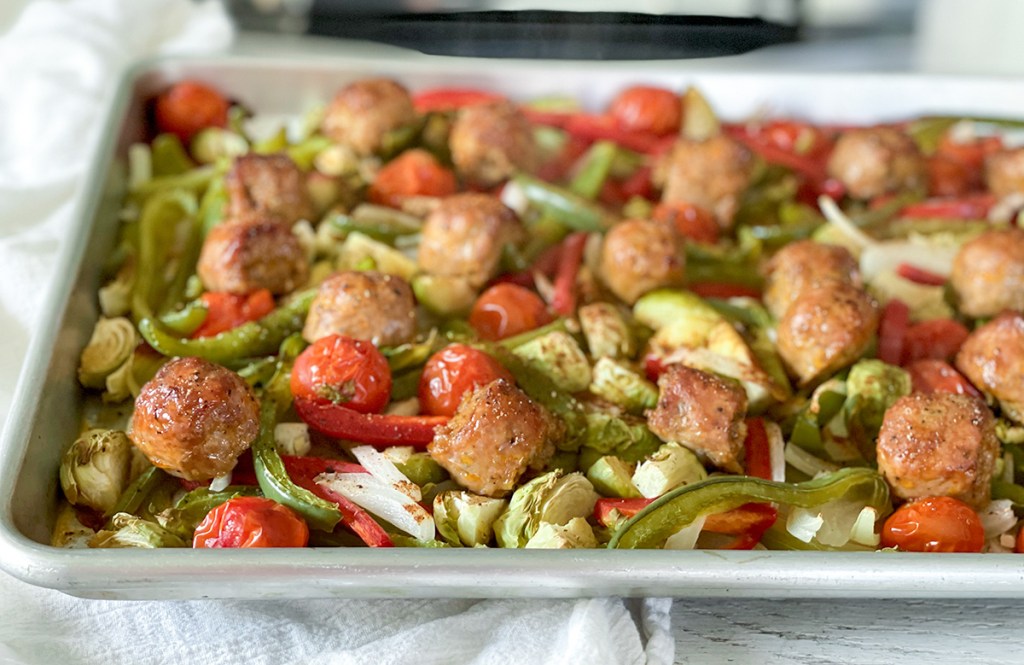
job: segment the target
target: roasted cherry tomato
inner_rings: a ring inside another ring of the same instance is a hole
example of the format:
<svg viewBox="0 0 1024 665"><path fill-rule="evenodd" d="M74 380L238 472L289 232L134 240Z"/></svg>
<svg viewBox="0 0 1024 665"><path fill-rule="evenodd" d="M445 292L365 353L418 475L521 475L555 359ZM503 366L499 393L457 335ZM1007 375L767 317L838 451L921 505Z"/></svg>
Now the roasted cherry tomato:
<svg viewBox="0 0 1024 665"><path fill-rule="evenodd" d="M193 548L303 547L307 546L309 533L307 524L291 509L272 500L261 497L237 497L227 501L209 512L196 529L193 541Z"/></svg>
<svg viewBox="0 0 1024 665"><path fill-rule="evenodd" d="M900 507L885 521L881 535L881 547L897 547L903 551L926 552L981 552L985 538L984 530L979 516L970 506L954 498L941 496L917 499Z"/></svg>
<svg viewBox="0 0 1024 665"><path fill-rule="evenodd" d="M154 110L156 123L159 131L174 133L187 144L195 134L208 127L225 127L228 119L229 102L222 94L207 85L194 81L183 81L176 84L156 98Z"/></svg>
<svg viewBox="0 0 1024 665"><path fill-rule="evenodd" d="M617 121L620 127L625 130L663 135L678 131L681 123L682 111L681 99L676 93L662 88L647 86L634 86L621 91L610 105L609 112Z"/></svg>
<svg viewBox="0 0 1024 665"><path fill-rule="evenodd" d="M956 321L949 319L934 319L910 325L905 334L902 356L902 363L906 364L921 359L931 359L948 360L954 357L970 333L965 326Z"/></svg>
<svg viewBox="0 0 1024 665"><path fill-rule="evenodd" d="M470 324L482 338L493 341L501 339L534 329L550 321L550 316L542 299L535 293L523 287L508 283L499 283L489 288L480 295L473 307L468 318Z"/></svg>
<svg viewBox="0 0 1024 665"><path fill-rule="evenodd" d="M275 302L270 290L261 289L251 293L242 295L222 292L206 292L199 298L207 308L207 314L201 325L192 334L193 338L214 336L248 322L257 320L269 314L275 307Z"/></svg>
<svg viewBox="0 0 1024 665"><path fill-rule="evenodd" d="M442 165L429 153L420 149L413 149L405 152L381 168L368 191L368 198L374 203L399 208L407 197L418 196L445 197L454 194L457 190L457 183L453 172Z"/></svg>
<svg viewBox="0 0 1024 665"><path fill-rule="evenodd" d="M908 364L905 368L910 375L914 392L930 393L943 392L972 395L980 397L981 393L959 372L948 363L939 359L921 359Z"/></svg>
<svg viewBox="0 0 1024 665"><path fill-rule="evenodd" d="M361 413L378 413L388 404L392 383L392 378L387 360L372 343L340 335L332 335L320 339L303 351L296 359L291 375L290 383L292 394L297 398L302 398L317 402L329 402L340 405Z"/></svg>
<svg viewBox="0 0 1024 665"><path fill-rule="evenodd" d="M433 355L427 362L420 380L418 394L421 410L429 415L453 416L458 407L464 394L500 378L514 381L510 372L491 356L484 352L463 344L452 344Z"/></svg>
<svg viewBox="0 0 1024 665"><path fill-rule="evenodd" d="M714 244L718 241L720 229L710 212L701 207L686 203L663 204L656 206L653 215L654 220L672 223L679 234L689 239L702 243Z"/></svg>

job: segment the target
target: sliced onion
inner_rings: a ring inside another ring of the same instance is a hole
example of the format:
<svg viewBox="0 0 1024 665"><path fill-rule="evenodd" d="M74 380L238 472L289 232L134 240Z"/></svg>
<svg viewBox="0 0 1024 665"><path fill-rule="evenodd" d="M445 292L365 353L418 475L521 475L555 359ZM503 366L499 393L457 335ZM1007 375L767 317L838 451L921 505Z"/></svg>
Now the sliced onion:
<svg viewBox="0 0 1024 665"><path fill-rule="evenodd" d="M1014 527L1018 520L1013 510L1013 502L1008 499L998 499L992 501L982 510L978 512L987 539L995 538L1005 533Z"/></svg>
<svg viewBox="0 0 1024 665"><path fill-rule="evenodd" d="M421 505L403 493L373 476L365 474L341 473L339 474L321 474L314 480L319 484L341 494L357 505L386 521L402 531L422 541L433 540L435 532L435 526L433 518Z"/></svg>
<svg viewBox="0 0 1024 665"><path fill-rule="evenodd" d="M227 471L229 472L216 477L210 482L209 489L212 492L219 492L224 490L231 484L232 476L232 471Z"/></svg>
<svg viewBox="0 0 1024 665"><path fill-rule="evenodd" d="M785 444L780 426L774 422L766 421L765 426L769 448L769 455L771 474L771 479L776 482L785 482L786 461L785 458Z"/></svg>
<svg viewBox="0 0 1024 665"><path fill-rule="evenodd" d="M838 466L817 457L792 443L788 443L785 447L784 452L785 461L799 471L813 477L819 474L833 472L838 470Z"/></svg>
<svg viewBox="0 0 1024 665"><path fill-rule="evenodd" d="M685 550L693 550L706 520L706 516L700 516L688 525L669 537L665 542L664 549Z"/></svg>
<svg viewBox="0 0 1024 665"><path fill-rule="evenodd" d="M415 502L422 501L421 489L400 471L393 462L380 452L370 446L357 446L350 451L369 474L407 496Z"/></svg>
<svg viewBox="0 0 1024 665"><path fill-rule="evenodd" d="M524 215L529 207L529 201L522 187L518 185L515 181L509 181L503 188L500 197L501 202L516 213L520 218Z"/></svg>
<svg viewBox="0 0 1024 665"><path fill-rule="evenodd" d="M850 540L858 544L874 548L878 546L880 541L880 536L875 530L875 524L878 518L878 511L874 508L869 506L863 508L858 515L850 532Z"/></svg>
<svg viewBox="0 0 1024 665"><path fill-rule="evenodd" d="M823 195L818 198L819 208L828 222L834 226L857 248L862 251L879 243L858 228L830 197Z"/></svg>
<svg viewBox="0 0 1024 665"><path fill-rule="evenodd" d="M945 277L950 275L954 258L959 251L959 245L954 243L929 243L911 241L891 241L875 243L863 250L859 262L863 279L869 283L880 274L887 272L896 272L899 265L905 263Z"/></svg>
<svg viewBox="0 0 1024 665"><path fill-rule="evenodd" d="M821 528L825 521L819 513L803 508L795 508L790 513L787 520L786 527L787 531L796 538L806 543L810 543Z"/></svg>

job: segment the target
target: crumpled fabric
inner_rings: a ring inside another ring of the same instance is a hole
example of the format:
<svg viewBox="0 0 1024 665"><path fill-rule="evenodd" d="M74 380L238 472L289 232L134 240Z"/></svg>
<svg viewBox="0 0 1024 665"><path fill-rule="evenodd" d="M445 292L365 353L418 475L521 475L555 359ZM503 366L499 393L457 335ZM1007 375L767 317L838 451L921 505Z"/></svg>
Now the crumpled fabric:
<svg viewBox="0 0 1024 665"><path fill-rule="evenodd" d="M101 601L77 599L55 591L31 587L0 572L0 665L75 664L245 663L250 665L375 663L462 664L560 663L666 665L675 658L667 599L625 600L614 598L571 600L361 600L327 599L252 601ZM67 229L78 221L73 214L104 111L124 67L152 55L216 52L230 47L233 28L219 3L181 0L76 0L32 3L0 44L0 165L0 327L5 333L0 353L0 416L7 414L21 361L51 280L68 278L54 261Z"/></svg>

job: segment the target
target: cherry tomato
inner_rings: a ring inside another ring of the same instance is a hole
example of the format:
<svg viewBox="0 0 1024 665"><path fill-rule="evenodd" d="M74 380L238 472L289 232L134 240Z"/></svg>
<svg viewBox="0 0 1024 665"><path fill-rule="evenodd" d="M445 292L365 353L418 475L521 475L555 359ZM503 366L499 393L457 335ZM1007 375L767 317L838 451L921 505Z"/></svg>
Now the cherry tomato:
<svg viewBox="0 0 1024 665"><path fill-rule="evenodd" d="M906 364L921 359L933 359L948 360L954 357L970 333L964 325L951 319L935 319L913 324L907 329L904 340L902 363Z"/></svg>
<svg viewBox="0 0 1024 665"><path fill-rule="evenodd" d="M622 129L630 131L647 132L658 135L663 135L679 131L682 115L682 104L679 95L669 90L648 86L634 86L621 91L608 108L610 115L614 117Z"/></svg>
<svg viewBox="0 0 1024 665"><path fill-rule="evenodd" d="M388 404L393 380L387 360L372 343L340 335L332 335L320 339L306 349L297 357L291 374L290 385L293 396L321 403L328 402L339 404L361 413L378 413Z"/></svg>
<svg viewBox="0 0 1024 665"><path fill-rule="evenodd" d="M942 392L971 395L980 397L981 393L961 374L948 363L943 360L935 359L921 359L913 362L905 367L911 377L912 387L915 392L929 393Z"/></svg>
<svg viewBox="0 0 1024 665"><path fill-rule="evenodd" d="M904 505L895 511L884 523L881 535L881 547L897 547L903 551L926 552L981 552L985 539L983 526L978 515L970 506L954 498L939 496L918 499Z"/></svg>
<svg viewBox="0 0 1024 665"><path fill-rule="evenodd" d="M489 354L463 344L452 344L433 355L426 364L420 380L418 394L421 410L426 414L452 417L460 404L464 394L500 378L513 381L511 373Z"/></svg>
<svg viewBox="0 0 1024 665"><path fill-rule="evenodd" d="M208 127L226 127L228 118L229 102L222 94L207 85L194 81L181 81L157 97L155 104L155 118L158 129L162 132L175 133L186 145L196 133Z"/></svg>
<svg viewBox="0 0 1024 665"><path fill-rule="evenodd" d="M990 155L1002 149L1003 145L1002 139L997 136L978 137L967 141L956 141L948 131L940 140L936 150L936 154L959 161L974 170L979 171L983 168L985 159Z"/></svg>
<svg viewBox="0 0 1024 665"><path fill-rule="evenodd" d="M718 241L720 229L710 212L701 207L687 203L678 203L666 204L657 205L652 216L654 220L667 222L673 224L679 234L697 242L713 244Z"/></svg>
<svg viewBox="0 0 1024 665"><path fill-rule="evenodd" d="M413 196L443 197L456 193L457 185L453 172L440 164L430 153L420 149L413 149L405 152L381 168L369 189L368 194L370 201L377 204L400 208L405 198Z"/></svg>
<svg viewBox="0 0 1024 665"><path fill-rule="evenodd" d="M821 130L809 124L791 120L774 120L766 123L759 128L759 135L780 149L800 154L816 154L826 150L830 147Z"/></svg>
<svg viewBox="0 0 1024 665"><path fill-rule="evenodd" d="M535 293L523 287L508 283L499 283L489 288L480 295L473 307L468 318L470 324L482 338L492 341L498 340L531 330L550 321L550 316L542 299Z"/></svg>
<svg viewBox="0 0 1024 665"><path fill-rule="evenodd" d="M307 523L289 508L274 501L263 497L237 497L227 501L209 512L196 529L193 541L193 548L303 547L307 546L309 534Z"/></svg>
<svg viewBox="0 0 1024 665"><path fill-rule="evenodd" d="M242 295L219 292L206 292L199 298L207 308L207 315L200 327L191 334L192 338L209 337L234 328L248 322L257 320L270 313L275 307L273 296L269 290L262 289Z"/></svg>

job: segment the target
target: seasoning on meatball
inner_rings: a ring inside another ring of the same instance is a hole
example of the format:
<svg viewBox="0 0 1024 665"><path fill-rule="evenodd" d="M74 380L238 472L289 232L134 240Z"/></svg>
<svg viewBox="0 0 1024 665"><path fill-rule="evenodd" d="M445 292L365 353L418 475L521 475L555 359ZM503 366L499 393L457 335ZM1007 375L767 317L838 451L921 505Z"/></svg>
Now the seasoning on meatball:
<svg viewBox="0 0 1024 665"><path fill-rule="evenodd" d="M803 386L810 385L853 362L863 355L871 343L877 329L879 317L875 301L862 290L848 283L834 280L825 282L804 291L787 309L779 321L777 333L779 354L789 370Z"/></svg>
<svg viewBox="0 0 1024 665"><path fill-rule="evenodd" d="M406 281L397 276L371 271L353 271L336 273L321 283L311 305L303 331L304 338L311 343L321 338L336 334L369 341L378 346L392 346L412 341L416 332L415 305L411 288Z"/></svg>
<svg viewBox="0 0 1024 665"><path fill-rule="evenodd" d="M999 151L989 156L985 164L985 181L988 189L998 198L1002 198L1012 194L1024 194L1024 147Z"/></svg>
<svg viewBox="0 0 1024 665"><path fill-rule="evenodd" d="M514 212L492 196L480 193L464 193L445 198L427 218L423 227L418 256L418 264L425 272L435 275L463 278L476 290L497 274L505 244L519 242L524 230Z"/></svg>
<svg viewBox="0 0 1024 665"><path fill-rule="evenodd" d="M255 214L264 214L279 218L283 223L292 224L302 219L312 220L315 214L307 187L305 175L288 156L283 154L265 155L250 153L236 159L225 180L228 197L227 217L239 218Z"/></svg>
<svg viewBox="0 0 1024 665"><path fill-rule="evenodd" d="M752 155L747 148L728 136L722 134L703 141L679 139L665 159L659 164L655 174L656 179L663 188L662 203L690 203L712 212L718 225L724 230L732 227L741 196L749 185L753 167Z"/></svg>
<svg viewBox="0 0 1024 665"><path fill-rule="evenodd" d="M365 79L350 84L337 93L328 107L321 125L322 132L333 141L348 146L359 155L368 156L379 152L383 146L384 136L389 132L415 122L417 117L409 92L396 81L388 79Z"/></svg>
<svg viewBox="0 0 1024 665"><path fill-rule="evenodd" d="M454 480L469 490L486 496L501 497L511 492L527 469L541 470L553 456L556 442L564 433L564 426L541 406L531 400L519 389L506 379L497 379L465 395L455 414L447 425L437 429L428 450L432 458L449 472Z"/></svg>
<svg viewBox="0 0 1024 665"><path fill-rule="evenodd" d="M608 231L602 244L599 269L602 280L614 294L625 302L633 303L646 292L663 287L681 286L685 280L685 243L672 225L648 220L635 219L619 222Z"/></svg>
<svg viewBox="0 0 1024 665"><path fill-rule="evenodd" d="M649 426L652 432L665 441L672 441L683 445L720 468L737 473L744 472L741 465L746 427L744 419L748 405L745 391L737 383L706 372L681 365L675 364L669 366L658 379L660 393L656 409L647 412Z"/></svg>
<svg viewBox="0 0 1024 665"><path fill-rule="evenodd" d="M961 346L956 358L956 366L978 389L997 400L1004 415L1019 423L1024 423L1024 383L1021 379L1024 374L1024 315L1014 312L1007 312L973 331Z"/></svg>
<svg viewBox="0 0 1024 665"><path fill-rule="evenodd" d="M532 125L517 107L507 102L497 102L469 106L459 111L451 130L449 142L453 162L460 176L466 181L482 187L489 187L500 183L520 171L533 171L537 165L538 153L534 139Z"/></svg>
<svg viewBox="0 0 1024 665"><path fill-rule="evenodd" d="M906 499L934 496L948 496L961 500L977 509L985 506L990 500L990 485L999 447L992 414L981 400L972 396L947 393L915 393L901 398L886 411L877 444L878 467L896 496Z"/></svg>
<svg viewBox="0 0 1024 665"><path fill-rule="evenodd" d="M1006 310L1024 311L1024 230L1015 228L1000 230L991 230L964 244L954 259L949 282L958 299L960 311L967 316L980 318L994 316Z"/></svg>
<svg viewBox="0 0 1024 665"><path fill-rule="evenodd" d="M205 239L197 265L197 272L206 290L243 294L265 288L277 295L289 293L306 282L309 271L306 253L288 225L275 218L262 215L255 215L227 221L214 227Z"/></svg>
<svg viewBox="0 0 1024 665"><path fill-rule="evenodd" d="M803 240L785 246L773 256L766 266L766 281L763 298L764 303L774 317L781 318L790 305L805 291L827 281L837 280L860 287L861 283L858 263L846 248L807 240Z"/></svg>
<svg viewBox="0 0 1024 665"><path fill-rule="evenodd" d="M828 161L827 170L829 175L841 181L850 195L860 199L869 199L885 194L908 189L923 189L927 184L926 161L911 138L899 130L889 127L854 129L844 133L838 140Z"/></svg>
<svg viewBox="0 0 1024 665"><path fill-rule="evenodd" d="M254 442L259 432L259 404L250 386L237 374L223 367L195 357L172 359L158 371L154 378L143 386L135 404L129 435L133 442L155 466L184 479L198 481L211 479L225 474L234 468L238 456Z"/></svg>

